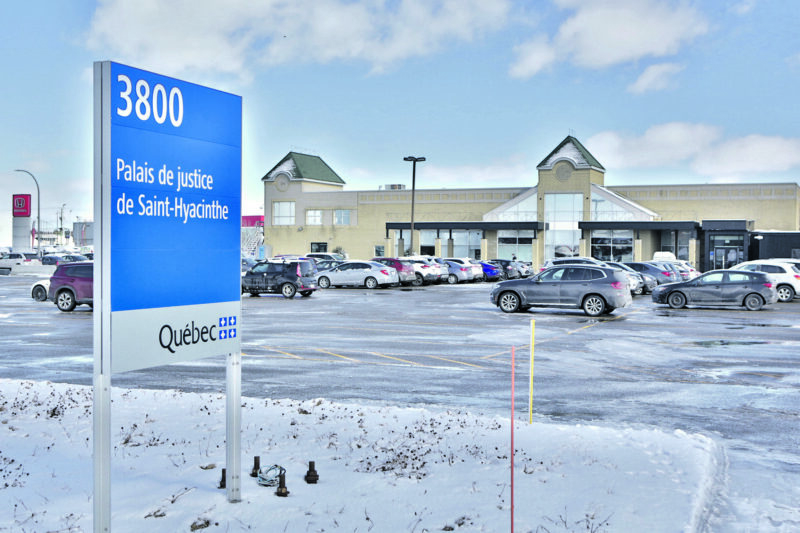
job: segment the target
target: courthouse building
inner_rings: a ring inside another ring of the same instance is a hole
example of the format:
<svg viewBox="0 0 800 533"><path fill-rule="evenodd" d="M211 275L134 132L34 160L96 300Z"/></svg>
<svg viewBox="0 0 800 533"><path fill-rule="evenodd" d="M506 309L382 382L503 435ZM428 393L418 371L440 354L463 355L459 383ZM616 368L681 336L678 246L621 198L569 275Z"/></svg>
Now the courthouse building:
<svg viewBox="0 0 800 533"><path fill-rule="evenodd" d="M605 167L575 138L569 135L537 165L538 178L527 187L416 189L414 199L414 252L429 255L486 259L517 257L538 266L549 258L580 255L606 260L629 261L651 259L656 251L669 251L705 270L728 267L750 258L800 255L800 186L796 183L685 184L605 186ZM318 156L290 152L262 178L264 189L264 241L267 255L341 250L353 258L406 255L410 252L412 191L402 185L385 185L373 190L345 191L345 181ZM502 176L487 176L487 182L502 183Z"/></svg>

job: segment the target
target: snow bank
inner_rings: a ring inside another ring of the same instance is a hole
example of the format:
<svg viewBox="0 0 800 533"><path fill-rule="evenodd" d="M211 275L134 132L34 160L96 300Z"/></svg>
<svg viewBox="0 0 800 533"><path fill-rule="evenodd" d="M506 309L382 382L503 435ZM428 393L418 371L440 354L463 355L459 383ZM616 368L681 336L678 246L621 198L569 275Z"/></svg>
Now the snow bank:
<svg viewBox="0 0 800 533"><path fill-rule="evenodd" d="M510 512L509 419L478 416L466 412L337 404L323 400L305 401L244 398L242 413L242 503L227 503L225 490L218 488L225 456L225 395L113 388L112 397L112 530L117 531L347 531L509 531ZM723 452L713 440L699 434L535 423L515 421L515 531L636 531L696 531L702 528L724 468ZM0 531L90 531L92 527L92 388L45 382L0 380L0 506ZM263 468L276 463L286 468L288 498L275 497L275 488L260 487L249 475L256 454ZM319 483L304 483L309 461L315 461Z"/></svg>

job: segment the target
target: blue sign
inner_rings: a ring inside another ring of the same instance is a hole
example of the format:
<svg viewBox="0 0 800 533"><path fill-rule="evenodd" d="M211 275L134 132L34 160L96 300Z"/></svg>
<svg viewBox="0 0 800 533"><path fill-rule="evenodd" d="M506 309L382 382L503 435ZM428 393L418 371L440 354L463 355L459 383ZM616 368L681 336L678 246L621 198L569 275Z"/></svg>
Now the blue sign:
<svg viewBox="0 0 800 533"><path fill-rule="evenodd" d="M110 312L240 301L240 288L242 99L238 96L116 63L110 62L110 145L108 165L110 192L110 271Z"/></svg>

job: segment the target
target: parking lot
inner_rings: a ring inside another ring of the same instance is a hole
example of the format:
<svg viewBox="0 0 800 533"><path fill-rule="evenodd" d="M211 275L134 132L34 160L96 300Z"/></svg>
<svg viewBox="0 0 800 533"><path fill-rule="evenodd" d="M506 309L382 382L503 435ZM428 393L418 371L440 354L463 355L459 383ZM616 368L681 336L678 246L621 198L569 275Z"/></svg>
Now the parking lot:
<svg viewBox="0 0 800 533"><path fill-rule="evenodd" d="M730 466L714 512L722 523L740 507L779 504L795 510L800 499L800 468L797 389L800 382L800 300L751 312L738 308L692 308L677 310L652 304L649 296L636 297L632 306L599 318L589 318L579 310L535 309L525 313L505 314L489 303L490 283L385 289L331 289L288 300L279 295L242 298L241 338L243 355L242 387L244 396L304 399L323 397L333 401L438 407L504 415L509 407L511 350L514 346L517 360L517 416L526 421L528 412L531 322L535 321L533 412L538 420L620 426L657 427L706 434L726 444ZM51 302L34 303L28 291L35 277L0 277L0 367L3 377L92 384L92 311L84 305L71 313L60 313ZM123 387L178 388L190 391L224 391L225 367L223 356L187 364L178 364L113 376L112 384ZM759 493L768 485L770 494Z"/></svg>

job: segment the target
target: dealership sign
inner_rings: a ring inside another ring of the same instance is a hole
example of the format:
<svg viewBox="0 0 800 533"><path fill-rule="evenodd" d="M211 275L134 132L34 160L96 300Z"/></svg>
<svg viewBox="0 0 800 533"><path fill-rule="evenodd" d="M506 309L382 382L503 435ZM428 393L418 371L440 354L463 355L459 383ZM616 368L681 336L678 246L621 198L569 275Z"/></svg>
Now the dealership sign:
<svg viewBox="0 0 800 533"><path fill-rule="evenodd" d="M99 284L103 312L109 312L111 373L122 372L239 351L241 204L241 97L112 62L96 63L96 83L100 82L101 116L100 176L96 176L96 211L102 223Z"/></svg>
<svg viewBox="0 0 800 533"><path fill-rule="evenodd" d="M31 194L13 194L13 217L31 217Z"/></svg>

